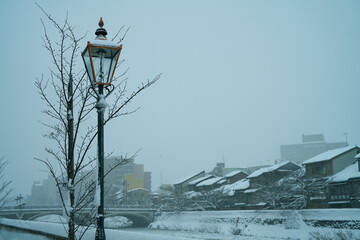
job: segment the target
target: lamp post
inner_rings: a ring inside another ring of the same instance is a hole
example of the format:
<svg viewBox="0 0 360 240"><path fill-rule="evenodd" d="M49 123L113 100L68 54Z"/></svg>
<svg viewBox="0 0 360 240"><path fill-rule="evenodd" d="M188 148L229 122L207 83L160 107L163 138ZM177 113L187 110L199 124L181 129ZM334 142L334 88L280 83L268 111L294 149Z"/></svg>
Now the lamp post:
<svg viewBox="0 0 360 240"><path fill-rule="evenodd" d="M104 87L110 86L114 75L115 70L122 47L122 45L118 45L106 39L107 32L103 27L104 24L102 18L100 18L99 27L95 32L96 36L95 40L88 42L86 47L82 54L82 56L91 85L97 97L97 102L95 106L98 114L98 160L97 164L98 168L98 172L95 197L96 205L98 208L96 219L97 225L95 240L105 240L104 221L104 114L107 104L105 98L112 92L110 91L106 96L104 93Z"/></svg>
<svg viewBox="0 0 360 240"><path fill-rule="evenodd" d="M24 204L22 204L22 200L23 198L21 194L19 195L15 198L16 204L17 204L19 209L23 208Z"/></svg>

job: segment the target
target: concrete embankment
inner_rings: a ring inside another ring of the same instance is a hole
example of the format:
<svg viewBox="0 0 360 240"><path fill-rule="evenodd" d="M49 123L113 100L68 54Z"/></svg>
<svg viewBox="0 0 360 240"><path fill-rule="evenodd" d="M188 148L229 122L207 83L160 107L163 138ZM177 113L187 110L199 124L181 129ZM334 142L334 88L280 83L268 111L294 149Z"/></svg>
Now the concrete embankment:
<svg viewBox="0 0 360 240"><path fill-rule="evenodd" d="M1 220L0 218L0 227L2 227L5 231L10 232L18 232L19 234L23 233L27 233L46 237L46 239L53 240L65 240L67 239L62 233L61 236L58 230L54 231L54 225L53 227L51 223L50 225L50 229L42 224L37 222L6 219L2 218ZM53 229L53 231L51 231L51 226Z"/></svg>

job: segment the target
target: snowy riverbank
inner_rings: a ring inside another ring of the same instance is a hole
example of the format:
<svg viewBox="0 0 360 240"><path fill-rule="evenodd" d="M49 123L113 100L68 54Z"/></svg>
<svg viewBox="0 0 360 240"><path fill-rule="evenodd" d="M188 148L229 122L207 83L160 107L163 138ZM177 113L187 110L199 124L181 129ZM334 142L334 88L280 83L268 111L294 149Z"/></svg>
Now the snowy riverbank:
<svg viewBox="0 0 360 240"><path fill-rule="evenodd" d="M360 209L326 209L322 210L305 210L298 212L270 211L218 211L198 212L164 213L155 220L148 229L144 228L133 228L120 230L116 229L106 229L106 235L108 240L125 240L129 239L136 240L187 240L191 239L224 240L240 240L289 239L330 239L334 240L341 239L360 239L360 230L349 229L352 227L357 228L360 221ZM66 233L63 224L54 222L59 220L59 216L48 216L37 219L41 221L29 221L15 220L0 218L0 224L19 228L45 232L49 234L66 237ZM337 221L343 223L336 226L336 228L316 226L317 221L328 222ZM85 234L83 240L93 239L95 231L92 227ZM127 222L123 220L115 218L109 218L108 221L113 221L113 226Z"/></svg>
<svg viewBox="0 0 360 240"><path fill-rule="evenodd" d="M354 230L349 228L359 227L360 219L360 209L320 209L316 210L306 210L293 212L277 211L272 210L264 211L219 211L197 212L164 213L153 222L149 228L209 234L213 237L216 235L223 235L222 239L234 239L235 235L239 239L243 237L258 239L317 239L321 235L330 237L330 239L337 239L337 235L344 235L349 237L349 239L360 239L360 230ZM319 227L320 224L330 225L326 227Z"/></svg>

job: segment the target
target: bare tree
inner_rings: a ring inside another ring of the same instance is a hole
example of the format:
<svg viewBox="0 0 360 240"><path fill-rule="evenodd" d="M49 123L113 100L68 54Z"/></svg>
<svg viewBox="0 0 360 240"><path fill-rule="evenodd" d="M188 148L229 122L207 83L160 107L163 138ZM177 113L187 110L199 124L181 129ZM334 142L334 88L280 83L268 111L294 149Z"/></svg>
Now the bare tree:
<svg viewBox="0 0 360 240"><path fill-rule="evenodd" d="M46 22L41 20L44 32L43 45L48 51L52 60L52 64L49 68L49 76L45 81L44 76L34 81L41 98L46 103L46 107L42 112L49 117L49 122L43 123L49 130L44 136L52 141L55 145L44 148L50 158L37 159L45 164L56 182L61 201L68 220L68 239L75 239L75 232L80 231L79 240L88 228L80 228L80 224L75 224L75 215L79 215L86 208L90 206L95 186L93 181L85 181L93 174L93 165L95 158L88 155L97 133L97 128L87 121L90 117L95 105L95 100L92 96L92 91L79 54L79 47L85 35L78 37L75 32L75 27L69 24L68 15L61 25L38 5L46 17ZM136 110L125 112L124 107L140 93L152 85L160 78L160 74L143 84L135 91L128 95L126 93L126 84L127 78L124 77L128 69L126 69L113 80L116 89L109 98L112 98L108 107L108 113L104 121L104 125L115 118L135 112ZM117 39L118 43L122 42L129 29L122 26L113 40ZM120 165L127 163L135 155L130 158L120 158L114 165L110 167L110 171ZM47 31L48 25L55 29L58 35L50 36ZM121 66L124 61L119 61L117 68ZM76 196L75 189L81 189ZM86 174L81 174L86 170Z"/></svg>
<svg viewBox="0 0 360 240"><path fill-rule="evenodd" d="M10 200L10 194L12 191L12 189L10 187L11 181L9 181L5 180L5 170L8 163L5 159L5 157L3 156L1 157L0 158L0 208L4 207Z"/></svg>
<svg viewBox="0 0 360 240"><path fill-rule="evenodd" d="M210 210L216 210L223 206L223 202L225 194L226 194L223 187L220 187L215 189L202 191L201 192L189 191L184 193L180 196L176 196L175 194L171 194L171 195L166 197L164 200L166 200L164 203L178 211L189 210L189 209L193 210L195 209L203 211Z"/></svg>
<svg viewBox="0 0 360 240"><path fill-rule="evenodd" d="M172 210L177 212L181 212L193 208L195 203L193 199L195 197L189 195L189 192L186 192L181 195L177 195L173 190L173 192L160 196L159 201L159 209L164 210L164 209L168 210Z"/></svg>
<svg viewBox="0 0 360 240"><path fill-rule="evenodd" d="M306 208L311 197L320 194L326 190L327 184L327 178L319 178L307 177L305 174L305 169L302 168L293 172L277 181L269 184L269 185L261 187L258 194L258 199L268 204L269 207L273 209L298 210Z"/></svg>
<svg viewBox="0 0 360 240"><path fill-rule="evenodd" d="M223 201L225 194L223 186L212 190L202 191L200 195L201 196L196 197L193 199L197 206L203 210L212 209L212 210L216 210L222 206Z"/></svg>
<svg viewBox="0 0 360 240"><path fill-rule="evenodd" d="M278 209L280 204L280 200L282 199L283 193L283 189L281 185L280 185L278 181L274 181L276 182L272 182L268 183L266 186L259 186L259 190L255 192L255 196L257 200L258 203L265 203L268 208L273 209Z"/></svg>
<svg viewBox="0 0 360 240"><path fill-rule="evenodd" d="M306 176L304 168L298 170L293 172L289 175L281 180L280 184L284 187L284 197L282 202L283 208L292 209L300 209L307 208L310 200L313 197L319 196L324 197L326 190L328 186L328 182L329 178L327 177L312 177Z"/></svg>

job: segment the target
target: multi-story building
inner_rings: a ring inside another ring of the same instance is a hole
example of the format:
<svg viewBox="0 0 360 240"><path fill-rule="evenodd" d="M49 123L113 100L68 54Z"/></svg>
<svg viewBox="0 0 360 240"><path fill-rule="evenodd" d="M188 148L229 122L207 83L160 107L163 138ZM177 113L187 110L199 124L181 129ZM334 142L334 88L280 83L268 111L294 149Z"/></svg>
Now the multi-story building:
<svg viewBox="0 0 360 240"><path fill-rule="evenodd" d="M213 175L205 175L204 177L198 178L188 183L188 191L195 191L196 189L197 184L198 184L206 180L213 178L215 178L215 176Z"/></svg>
<svg viewBox="0 0 360 240"><path fill-rule="evenodd" d="M355 156L360 153L360 148L356 146L351 146L327 151L303 162L303 166L305 167L306 171L306 177L320 179L324 179L323 181L325 182L327 178L333 178L333 175L339 173L347 167L353 164ZM328 195L327 190L325 187L323 190L313 193L309 198L308 208L328 208Z"/></svg>
<svg viewBox="0 0 360 240"><path fill-rule="evenodd" d="M309 177L327 177L335 174L339 172L348 166L353 164L355 155L360 154L360 148L356 146L349 146L347 147L341 148L327 151L303 162L302 164L306 169L306 175Z"/></svg>
<svg viewBox="0 0 360 240"><path fill-rule="evenodd" d="M221 186L226 183L226 179L222 177L216 177L212 178L202 181L195 186L195 191L199 192L208 191L215 189Z"/></svg>
<svg viewBox="0 0 360 240"><path fill-rule="evenodd" d="M50 206L59 205L61 204L57 186L56 185L55 181L51 175L48 175L48 177L42 181L35 181L32 186L31 193L30 197L27 200L27 205L31 205L34 206L38 205L43 206Z"/></svg>
<svg viewBox="0 0 360 240"><path fill-rule="evenodd" d="M332 149L340 148L348 146L347 142L334 142L330 143L326 142L323 134L313 134L311 135L302 135L302 143L298 144L291 144L281 145L280 148L281 160L288 160L299 164L306 160L311 158L317 155Z"/></svg>
<svg viewBox="0 0 360 240"><path fill-rule="evenodd" d="M341 171L332 176L329 182L329 186L328 203L329 206L335 208L343 208L352 207L359 208L360 204L359 199L360 201L360 153L355 156L356 161L355 163L347 167Z"/></svg>
<svg viewBox="0 0 360 240"><path fill-rule="evenodd" d="M250 181L250 187L254 189L259 187L262 186L266 186L273 183L283 177L287 175L293 171L300 169L300 168L301 167L294 163L289 161L285 161L278 164L272 165L274 166L262 168L255 171L247 177Z"/></svg>
<svg viewBox="0 0 360 240"><path fill-rule="evenodd" d="M151 193L151 172L144 172L144 164L135 164L134 159L130 159L126 164L120 165L114 168L105 178L105 189L108 189L108 193L105 197L105 202L113 202L115 197L122 193L121 195L125 197L129 193L126 193L134 189L145 189ZM123 157L110 157L105 159L105 173L114 166L120 162L123 161Z"/></svg>
<svg viewBox="0 0 360 240"><path fill-rule="evenodd" d="M127 193L127 203L131 205L149 205L151 200L149 194L149 190L142 188L138 188L130 190Z"/></svg>
<svg viewBox="0 0 360 240"><path fill-rule="evenodd" d="M270 185L294 171L300 169L300 166L294 163L289 161L285 161L278 164L272 165L274 166L262 168L255 171L246 178L249 180L249 189L244 190L245 196L246 207L250 209L263 208L265 205L265 203L261 201L261 195L259 198L259 192L257 192L263 188L267 189L266 188Z"/></svg>
<svg viewBox="0 0 360 240"><path fill-rule="evenodd" d="M175 196L179 197L185 192L188 190L188 184L193 181L199 178L201 178L205 176L205 171L201 171L194 174L184 178L180 180L175 183L174 184L174 190Z"/></svg>
<svg viewBox="0 0 360 240"><path fill-rule="evenodd" d="M150 191L151 191L152 182L151 179L151 172L144 172L144 189L146 189Z"/></svg>
<svg viewBox="0 0 360 240"><path fill-rule="evenodd" d="M235 171L231 172L226 175L225 174L226 184L231 184L237 182L237 181L245 178L249 175L248 174L240 170Z"/></svg>
<svg viewBox="0 0 360 240"><path fill-rule="evenodd" d="M121 157L111 157L105 159L104 170L105 173L112 169L105 177L104 181L105 193L105 204L116 204L125 203L126 201L127 192L136 189L144 189L149 192L151 192L151 172L144 172L144 164L135 164L133 158L126 164L117 166L113 169L111 168L123 160ZM53 178L49 174L48 178L40 182L34 182L32 188L31 194L27 200L28 205L61 205L58 189ZM82 183L75 186L75 195L78 196L84 195L89 190L94 191L93 185L96 181L96 174L95 169L91 171L87 170L78 173L77 179L82 179ZM89 201L93 201L93 194L88 194Z"/></svg>
<svg viewBox="0 0 360 240"><path fill-rule="evenodd" d="M144 179L142 178L138 178L138 177L135 173L131 174L132 173L127 173L126 175L125 173L126 189L128 191L129 191L133 189L144 188Z"/></svg>

